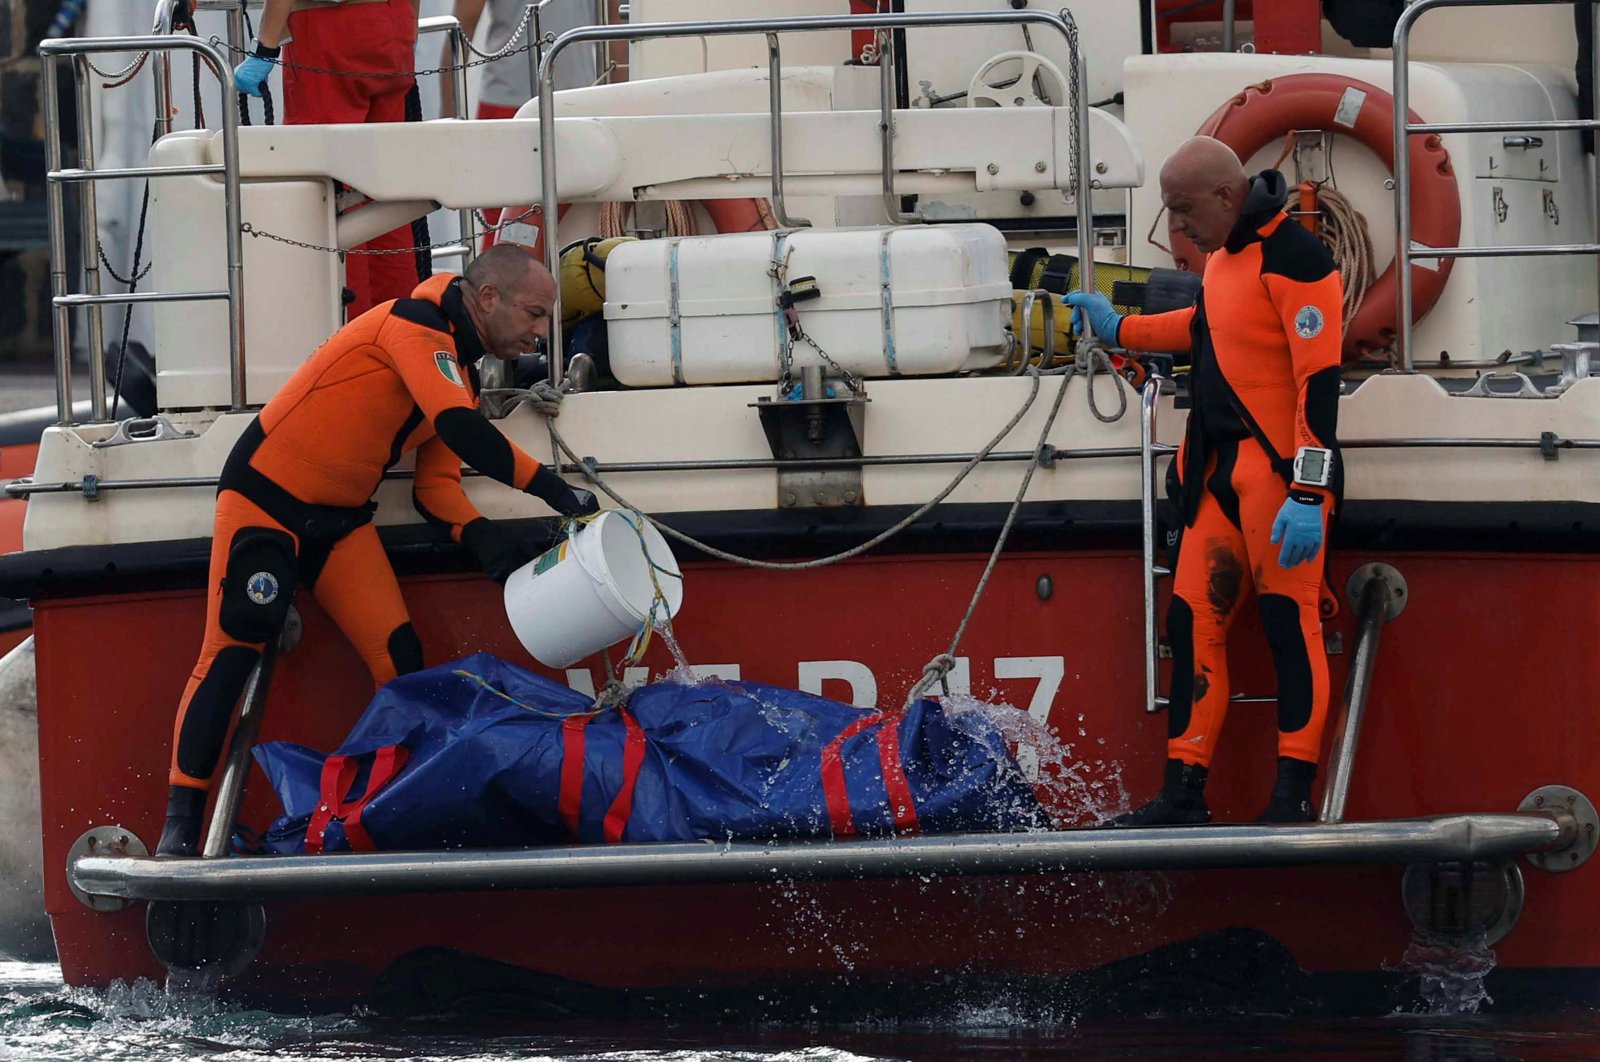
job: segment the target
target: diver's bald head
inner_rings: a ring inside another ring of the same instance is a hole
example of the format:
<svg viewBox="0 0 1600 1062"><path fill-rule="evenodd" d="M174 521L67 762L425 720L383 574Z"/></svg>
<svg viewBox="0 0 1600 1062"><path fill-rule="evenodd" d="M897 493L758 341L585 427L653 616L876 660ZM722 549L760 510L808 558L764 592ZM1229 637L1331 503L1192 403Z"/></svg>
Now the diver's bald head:
<svg viewBox="0 0 1600 1062"><path fill-rule="evenodd" d="M547 337L557 292L556 282L545 265L523 246L502 242L476 256L464 273L466 303L486 349L501 360L514 361L522 354L533 351L537 341Z"/></svg>
<svg viewBox="0 0 1600 1062"><path fill-rule="evenodd" d="M1161 167L1160 180L1163 204L1172 213L1174 226L1196 244L1201 251L1208 253L1223 245L1238 219L1249 191L1250 182L1238 157L1229 146L1212 137L1196 136L1182 143Z"/></svg>

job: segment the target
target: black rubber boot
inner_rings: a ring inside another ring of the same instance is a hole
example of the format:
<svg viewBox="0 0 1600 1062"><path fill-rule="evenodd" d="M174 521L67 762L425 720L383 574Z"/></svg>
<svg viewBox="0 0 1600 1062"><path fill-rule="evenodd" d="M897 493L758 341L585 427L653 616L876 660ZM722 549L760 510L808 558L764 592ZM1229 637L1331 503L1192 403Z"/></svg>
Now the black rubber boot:
<svg viewBox="0 0 1600 1062"><path fill-rule="evenodd" d="M201 822L207 795L206 791L184 786L169 786L169 794L164 828L156 849L156 854L166 856L193 856L197 854L201 829Z"/></svg>
<svg viewBox="0 0 1600 1062"><path fill-rule="evenodd" d="M1279 757L1277 779L1267 808L1255 821L1259 823L1303 823L1316 821L1318 815L1311 805L1311 790L1318 764L1289 757Z"/></svg>
<svg viewBox="0 0 1600 1062"><path fill-rule="evenodd" d="M1208 773L1206 767L1169 759L1166 763L1162 792L1152 801L1105 824L1109 827L1136 827L1178 825L1197 825L1209 823L1212 819L1204 796L1204 788Z"/></svg>

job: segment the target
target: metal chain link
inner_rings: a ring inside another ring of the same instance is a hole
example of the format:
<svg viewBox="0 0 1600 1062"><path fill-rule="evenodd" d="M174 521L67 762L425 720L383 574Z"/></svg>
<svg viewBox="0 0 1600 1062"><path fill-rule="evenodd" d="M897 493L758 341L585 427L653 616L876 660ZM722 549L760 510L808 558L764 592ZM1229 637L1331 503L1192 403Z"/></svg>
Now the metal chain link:
<svg viewBox="0 0 1600 1062"><path fill-rule="evenodd" d="M798 335L798 339L808 344L828 366L835 370L852 393L859 393L860 389L856 380L850 372L832 358L802 327ZM805 396L809 398L823 396Z"/></svg>
<svg viewBox="0 0 1600 1062"><path fill-rule="evenodd" d="M265 239L309 250L340 255L368 255L373 256L407 254L414 254L420 251L433 251L458 245L461 241L456 239L399 248L375 249L331 247L298 240L255 228L251 223L241 223L241 234ZM473 211L480 225L479 235L503 230L536 215L542 215L542 206L536 205L510 219L490 226L480 211Z"/></svg>
<svg viewBox="0 0 1600 1062"><path fill-rule="evenodd" d="M142 280L148 275L153 267L154 262L147 263L143 269L135 273L131 279L124 277L117 272L110 262L100 241L97 238L96 245L97 255L102 266L111 277L119 283L131 289L133 285Z"/></svg>
<svg viewBox="0 0 1600 1062"><path fill-rule="evenodd" d="M1092 225L1092 204L1087 201L1087 194L1081 195L1078 185L1079 159L1081 148L1081 138L1078 120L1079 104L1078 71L1082 65L1078 28L1070 10L1062 8L1059 14L1066 26L1072 70L1066 76L1068 88L1069 124L1069 189L1077 208L1080 226L1087 217Z"/></svg>
<svg viewBox="0 0 1600 1062"><path fill-rule="evenodd" d="M496 61L514 53L511 50L521 38L533 20L533 15L543 4L530 4L525 8L522 20L500 50L492 54L480 51L473 44L469 35L463 34L462 38L466 48L473 54L489 62ZM553 35L549 35L549 41L542 37L538 40L548 43L554 39Z"/></svg>
<svg viewBox="0 0 1600 1062"><path fill-rule="evenodd" d="M148 59L151 53L146 51L137 55L131 63L121 70L113 73L101 70L92 60L87 60L88 67L93 73L107 81L102 87L109 88L118 87L134 74Z"/></svg>
<svg viewBox="0 0 1600 1062"><path fill-rule="evenodd" d="M282 59L263 58L268 62L286 70L330 76L375 79L399 79L451 73L459 69L467 69L488 64L515 55L526 53L544 45L554 43L554 34L546 34L540 40L528 43L512 49L508 43L507 48L491 56L467 61L461 64L409 71L350 71L301 65ZM235 46L214 35L209 39L212 44L238 56L250 57L256 54L251 50Z"/></svg>

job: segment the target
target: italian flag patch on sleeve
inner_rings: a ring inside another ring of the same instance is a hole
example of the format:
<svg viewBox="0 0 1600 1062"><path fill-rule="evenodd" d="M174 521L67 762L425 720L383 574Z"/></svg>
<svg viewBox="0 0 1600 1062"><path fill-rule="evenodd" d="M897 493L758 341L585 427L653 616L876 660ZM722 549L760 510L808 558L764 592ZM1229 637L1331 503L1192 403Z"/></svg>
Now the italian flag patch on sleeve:
<svg viewBox="0 0 1600 1062"><path fill-rule="evenodd" d="M458 362L452 353L441 350L435 352L434 356L437 367L442 375L452 383L458 386L464 386L464 382L460 372Z"/></svg>

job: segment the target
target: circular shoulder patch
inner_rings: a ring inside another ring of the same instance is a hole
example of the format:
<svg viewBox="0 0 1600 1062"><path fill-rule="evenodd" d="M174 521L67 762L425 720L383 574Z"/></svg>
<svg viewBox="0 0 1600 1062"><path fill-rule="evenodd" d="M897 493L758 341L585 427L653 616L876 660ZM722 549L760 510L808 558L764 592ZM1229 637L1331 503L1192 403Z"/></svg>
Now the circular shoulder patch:
<svg viewBox="0 0 1600 1062"><path fill-rule="evenodd" d="M249 578L246 585L246 594L253 603L264 606L273 602L279 594L279 582L272 573L264 571L258 571Z"/></svg>
<svg viewBox="0 0 1600 1062"><path fill-rule="evenodd" d="M1320 334L1324 326L1324 317L1320 309L1312 305L1305 305L1297 313L1294 320L1294 324L1297 335L1304 339L1311 339Z"/></svg>

